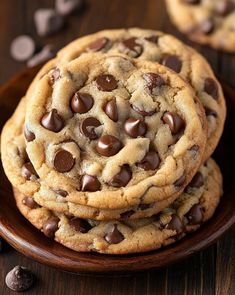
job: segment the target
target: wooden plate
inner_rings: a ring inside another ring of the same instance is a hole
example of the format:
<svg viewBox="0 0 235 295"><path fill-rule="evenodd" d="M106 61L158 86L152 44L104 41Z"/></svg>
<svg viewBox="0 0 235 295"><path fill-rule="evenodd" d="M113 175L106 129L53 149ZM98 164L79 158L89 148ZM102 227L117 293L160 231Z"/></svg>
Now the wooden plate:
<svg viewBox="0 0 235 295"><path fill-rule="evenodd" d="M228 117L224 134L215 154L216 159L220 165L224 176L224 194L219 207L211 220L202 226L200 230L187 236L177 243L161 250L135 255L111 256L92 253L77 253L45 237L42 233L37 230L25 219L20 214L15 205L12 193L11 186L4 173L2 167L0 167L0 233L15 249L32 258L42 263L68 271L84 273L112 273L137 271L160 267L168 265L185 258L196 252L205 248L214 242L235 223L235 175L234 171L235 163L235 92L227 85L223 83L228 106ZM19 100L24 94L28 86L38 69L36 68L26 70L7 82L0 90L0 128L4 123L14 110Z"/></svg>

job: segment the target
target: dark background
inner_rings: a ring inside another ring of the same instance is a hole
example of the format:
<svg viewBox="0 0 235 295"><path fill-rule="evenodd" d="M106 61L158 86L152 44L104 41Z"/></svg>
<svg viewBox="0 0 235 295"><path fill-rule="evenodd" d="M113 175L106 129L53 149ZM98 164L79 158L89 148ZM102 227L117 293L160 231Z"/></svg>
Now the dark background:
<svg viewBox="0 0 235 295"><path fill-rule="evenodd" d="M16 294L7 289L4 284L5 274L14 266L18 264L26 266L33 270L38 279L34 288L23 294L58 295L118 295L171 294L182 295L198 294L209 295L213 294L220 295L235 295L235 229L233 228L215 245L185 261L164 269L125 277L103 277L79 276L66 273L36 263L11 249L0 254L0 295ZM49 38L39 38L36 34L33 21L33 13L37 8L53 6L54 0L0 0L0 84L2 84L13 75L25 67L25 64L16 62L10 57L9 48L11 41L20 34L28 34L34 37L40 45L53 43L58 49L77 37L103 29L137 26L145 28L157 29L172 33L192 45L206 57L216 72L228 82L235 87L235 55L218 52L208 48L188 42L170 23L166 13L163 0L88 0L85 8L79 14L69 17L67 25L63 31Z"/></svg>

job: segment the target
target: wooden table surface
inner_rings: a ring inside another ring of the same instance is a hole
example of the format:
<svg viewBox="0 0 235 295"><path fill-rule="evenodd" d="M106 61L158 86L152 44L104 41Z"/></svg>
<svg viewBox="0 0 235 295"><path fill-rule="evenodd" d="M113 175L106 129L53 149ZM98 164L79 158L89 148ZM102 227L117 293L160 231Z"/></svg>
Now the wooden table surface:
<svg viewBox="0 0 235 295"><path fill-rule="evenodd" d="M21 255L11 248L0 254L0 295L15 294L5 287L5 275L14 265L24 265L31 269L37 276L37 282L33 289L23 294L42 295L106 295L110 294L115 295L173 294L180 295L200 294L207 295L213 294L222 295L235 295L235 227L215 245L185 261L164 269L122 277L110 277L80 276L63 272L39 264ZM0 0L0 84L2 84L9 78L26 65L12 61L9 52L9 46L12 39L21 34L28 34L33 36L41 45L51 43L59 48L77 37L103 29L137 26L145 28L158 29L174 34L190 44L170 23L166 13L163 0L88 0L85 8L80 14L70 17L64 30L50 38L40 38L36 36L33 20L33 13L37 8L46 7L52 7L54 0ZM220 53L211 49L190 43L208 59L217 74L221 75L226 80L235 87L235 55Z"/></svg>

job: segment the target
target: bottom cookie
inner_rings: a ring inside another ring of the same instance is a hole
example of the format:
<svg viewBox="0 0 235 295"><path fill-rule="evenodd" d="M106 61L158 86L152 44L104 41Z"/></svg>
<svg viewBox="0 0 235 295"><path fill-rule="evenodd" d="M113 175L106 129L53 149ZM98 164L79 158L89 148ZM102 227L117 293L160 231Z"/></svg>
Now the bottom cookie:
<svg viewBox="0 0 235 295"><path fill-rule="evenodd" d="M119 221L115 220L109 221L99 221L77 218L52 211L38 205L32 198L26 197L14 188L14 193L17 205L22 214L36 227L42 231L47 236L55 240L65 246L79 252L87 252L91 251L108 254L124 254L142 252L159 249L163 246L176 242L188 233L196 230L213 215L222 194L222 177L218 165L210 158L207 163L210 167L210 173L204 185L204 191L198 199L190 190L185 192L170 206L153 217L134 220L129 220Z"/></svg>

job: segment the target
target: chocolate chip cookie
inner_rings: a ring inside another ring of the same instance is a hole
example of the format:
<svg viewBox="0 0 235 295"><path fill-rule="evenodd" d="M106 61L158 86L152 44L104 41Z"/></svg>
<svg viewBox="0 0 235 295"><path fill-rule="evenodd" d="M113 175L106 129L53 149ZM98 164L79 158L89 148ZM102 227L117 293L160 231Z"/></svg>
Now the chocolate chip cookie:
<svg viewBox="0 0 235 295"><path fill-rule="evenodd" d="M180 31L186 34L191 39L199 43L208 45L216 49L219 49L230 52L235 52L235 0L166 0L168 11L172 21Z"/></svg>
<svg viewBox="0 0 235 295"><path fill-rule="evenodd" d="M93 251L101 253L114 254L123 254L150 251L175 242L183 237L189 232L196 230L207 220L212 216L219 202L222 192L222 177L219 168L213 160L209 159L194 177L190 185L185 190L183 194L170 206L158 214L150 218L134 220L127 220L123 222L115 220L109 221L97 221L89 219L83 219L70 216L66 216L39 206L35 203L32 207L33 200L29 201L24 195L15 190L15 196L18 207L22 213L33 225L39 229L49 238L53 239L67 247L80 252L86 252Z"/></svg>

